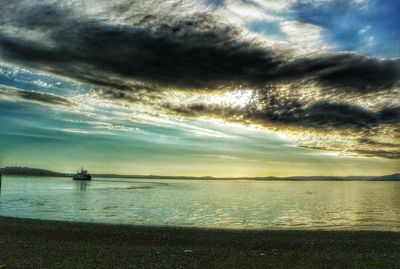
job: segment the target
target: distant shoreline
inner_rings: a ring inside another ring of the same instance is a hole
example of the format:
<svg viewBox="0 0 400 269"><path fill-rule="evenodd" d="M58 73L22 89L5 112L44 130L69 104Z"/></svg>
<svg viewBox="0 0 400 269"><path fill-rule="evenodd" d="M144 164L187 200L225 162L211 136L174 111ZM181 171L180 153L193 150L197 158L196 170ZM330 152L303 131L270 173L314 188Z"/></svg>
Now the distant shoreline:
<svg viewBox="0 0 400 269"><path fill-rule="evenodd" d="M130 175L108 174L91 174L93 178L116 178L139 179L163 179L186 180L249 180L272 181L400 181L400 173L397 174L380 176L302 176L280 177L267 176L265 177L219 177L203 176L199 177L189 176L173 176L151 175ZM0 168L0 174L7 176L28 176L51 177L72 177L73 174L56 172L48 170L42 169L22 167L7 167L3 168Z"/></svg>
<svg viewBox="0 0 400 269"><path fill-rule="evenodd" d="M92 181L96 181L96 179L114 179L112 178L119 179L142 179L149 180L153 179L168 180L192 180L205 181L209 180L228 181L269 181L273 182L286 181L301 182L322 181L331 182L329 181L342 182L369 181L373 182L384 181L391 181L393 182L400 181L400 179L340 179L327 177L326 179L306 179L284 178L276 178L272 179L266 178L213 178L191 177L176 177L168 176L164 177L140 176L97 176L96 174L92 174ZM3 174L3 176L12 177L30 177L34 178L37 177L66 178L72 178L72 176L66 175L59 176L43 175L7 175Z"/></svg>
<svg viewBox="0 0 400 269"><path fill-rule="evenodd" d="M236 230L226 230L191 228L135 226L51 221L0 217L0 268L7 268L249 268L397 268L400 263L400 233L372 231L330 231Z"/></svg>

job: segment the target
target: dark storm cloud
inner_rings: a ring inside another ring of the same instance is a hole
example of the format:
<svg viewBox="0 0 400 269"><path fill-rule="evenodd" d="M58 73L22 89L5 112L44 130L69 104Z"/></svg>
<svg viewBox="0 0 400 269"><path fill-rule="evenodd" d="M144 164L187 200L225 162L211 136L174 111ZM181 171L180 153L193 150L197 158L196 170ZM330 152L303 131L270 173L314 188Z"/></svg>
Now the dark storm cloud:
<svg viewBox="0 0 400 269"><path fill-rule="evenodd" d="M221 118L230 121L236 121L246 123L256 123L267 126L273 125L292 126L303 128L311 128L324 130L331 129L336 129L360 131L366 131L385 123L393 123L393 115L385 112L387 108L377 112L370 111L358 106L341 103L330 103L326 101L320 101L309 105L305 105L296 100L280 100L277 98L269 98L269 100L263 102L263 108L259 107L259 102L255 105L249 105L243 108L225 107L216 105L194 104L183 106L174 106L166 103L165 107L170 110L181 115L192 117L210 117Z"/></svg>
<svg viewBox="0 0 400 269"><path fill-rule="evenodd" d="M358 150L355 150L354 152L365 156L374 157L379 157L389 159L400 159L400 151L398 150L392 150L394 151L386 150L373 150L362 149Z"/></svg>
<svg viewBox="0 0 400 269"><path fill-rule="evenodd" d="M304 80L318 81L323 87L346 91L367 92L389 89L399 82L400 60L384 60L348 53L325 54L306 58L294 59L274 48L266 48L258 41L243 37L239 29L219 22L212 16L203 14L174 19L163 15L148 15L136 18L136 22L129 25L110 24L105 20L90 19L76 14L67 8L63 9L56 5L30 5L25 8L17 8L12 4L8 4L8 13L2 15L2 22L18 29L41 32L47 38L30 40L19 34L7 32L0 33L0 47L3 58L9 61L49 71L99 86L125 90L130 89L129 79L166 87L173 87L185 89L226 88L242 85L257 87L270 83Z"/></svg>
<svg viewBox="0 0 400 269"><path fill-rule="evenodd" d="M43 103L53 105L60 105L67 106L71 105L70 101L67 99L56 95L31 91L24 91L18 90L18 94L22 99L39 102L39 103Z"/></svg>
<svg viewBox="0 0 400 269"><path fill-rule="evenodd" d="M325 142L320 146L312 146L306 145L311 141L304 141L306 146L299 142L299 146L316 150L331 151L340 151L360 155L392 159L400 158L399 150L400 146L399 134L400 128L400 106L384 106L377 110L369 110L359 106L346 103L335 103L327 101L318 101L306 104L297 99L288 99L270 91L260 91L254 101L243 107L239 106L228 106L200 103L183 105L166 103L165 108L173 113L186 117L201 118L216 118L231 122L246 124L256 124L274 130L284 130L301 134L312 130L326 137L333 134L345 140L351 139L354 143L349 149L346 145L333 145Z"/></svg>
<svg viewBox="0 0 400 269"><path fill-rule="evenodd" d="M400 128L400 106L390 106L383 109L379 112L381 118L385 120L382 120L386 123L388 123L399 124L398 127Z"/></svg>
<svg viewBox="0 0 400 269"><path fill-rule="evenodd" d="M165 102L164 107L173 113L190 117L201 117L216 118L248 124L257 124L268 127L276 126L280 128L292 127L299 128L311 128L317 130L349 130L360 133L375 132L377 128L382 125L391 128L400 128L400 106L390 105L383 105L373 110L349 103L341 98L334 101L327 99L323 99L323 95L311 100L302 98L292 93L295 89L289 88L289 95L286 91L280 92L277 87L271 86L254 91L250 100L246 105L241 106L218 104L210 104L200 102L194 103L173 103Z"/></svg>
<svg viewBox="0 0 400 269"><path fill-rule="evenodd" d="M336 53L333 54L297 60L290 66L288 76L292 73L302 73L311 77L325 86L339 90L347 90L359 92L372 92L392 88L399 82L400 76L400 60L385 60L358 55L350 53Z"/></svg>
<svg viewBox="0 0 400 269"><path fill-rule="evenodd" d="M400 148L400 144L390 143L376 141L365 137L360 139L357 141L361 144L363 144L375 146L387 148Z"/></svg>
<svg viewBox="0 0 400 269"><path fill-rule="evenodd" d="M120 83L124 79L133 79L167 86L185 88L198 88L228 86L240 83L257 83L261 76L269 70L275 70L281 62L271 52L255 47L249 42L242 42L235 40L239 33L236 29L228 26L217 27L215 22L211 17L204 15L177 21L167 18L160 19L144 16L143 20L150 21L134 27L109 25L99 21L80 18L70 18L71 14L60 15L60 11L51 7L32 7L33 12L20 13L17 22L18 27L38 28L49 33L51 45L24 40L23 38L1 34L0 41L4 58L24 64L49 70L102 86L110 86L120 88L124 88L124 83L107 84L104 80L97 81L103 76L116 76ZM37 21L32 18L37 16ZM42 12L35 10L39 8Z"/></svg>
<svg viewBox="0 0 400 269"><path fill-rule="evenodd" d="M368 157L377 157L387 159L400 159L400 151L398 150L389 150L369 149L347 149L347 152L350 152L358 155L362 155ZM332 148L321 147L305 146L301 146L299 147L312 150L329 151L327 152L332 151Z"/></svg>
<svg viewBox="0 0 400 269"><path fill-rule="evenodd" d="M66 106L71 106L72 104L69 100L63 97L48 93L32 91L17 89L15 89L7 87L0 87L0 97L6 98L17 99L43 104L47 105Z"/></svg>

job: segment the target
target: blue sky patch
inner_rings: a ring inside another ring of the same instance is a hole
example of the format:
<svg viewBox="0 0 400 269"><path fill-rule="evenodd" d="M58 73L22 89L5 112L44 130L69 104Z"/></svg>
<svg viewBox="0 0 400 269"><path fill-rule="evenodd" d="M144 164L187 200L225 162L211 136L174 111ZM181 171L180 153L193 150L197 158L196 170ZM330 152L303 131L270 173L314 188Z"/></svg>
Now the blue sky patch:
<svg viewBox="0 0 400 269"><path fill-rule="evenodd" d="M322 4L317 4L310 2L305 3L301 2L292 6L292 12L290 16L301 22L313 24L322 27L324 30L326 41L335 45L340 50L353 51L372 56L391 57L400 57L400 2L397 0L382 0L380 1L370 1L361 6L356 4L352 1L333 1Z"/></svg>

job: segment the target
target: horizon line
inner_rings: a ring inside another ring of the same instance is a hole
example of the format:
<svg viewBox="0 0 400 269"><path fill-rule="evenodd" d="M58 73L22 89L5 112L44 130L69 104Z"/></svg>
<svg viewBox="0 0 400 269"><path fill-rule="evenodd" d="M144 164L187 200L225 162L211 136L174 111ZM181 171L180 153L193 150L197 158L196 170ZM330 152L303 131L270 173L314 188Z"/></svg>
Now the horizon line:
<svg viewBox="0 0 400 269"><path fill-rule="evenodd" d="M135 177L152 177L183 178L200 178L223 179L250 179L273 178L278 178L283 179L287 178L318 177L329 177L340 178L357 177L361 178L374 177L382 177L387 176L400 175L400 171L391 174L375 175L368 175L364 176L360 175L348 175L344 176L330 175L319 175L285 176L286 177L278 176L273 176L269 175L261 176L246 176L228 177L224 177L206 176L208 175L200 176L176 175L169 175L147 174L148 175L140 174L129 174L107 173L91 173L91 175L95 175L112 176ZM8 166L4 167L0 167L0 170L9 168L20 169L31 169L42 170L54 173L61 174L65 176L69 176L75 174L74 172L70 173L71 172L60 172L41 168L25 167L19 166Z"/></svg>

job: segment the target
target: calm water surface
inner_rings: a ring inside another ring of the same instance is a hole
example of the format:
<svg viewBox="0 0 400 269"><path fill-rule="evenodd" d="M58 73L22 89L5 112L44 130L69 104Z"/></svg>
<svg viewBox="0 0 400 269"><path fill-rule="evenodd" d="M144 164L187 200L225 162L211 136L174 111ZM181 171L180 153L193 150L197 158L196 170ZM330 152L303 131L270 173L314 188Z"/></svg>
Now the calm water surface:
<svg viewBox="0 0 400 269"><path fill-rule="evenodd" d="M90 182L79 182L66 178L10 177L3 177L0 199L0 216L6 216L58 220L142 225L153 225L260 229L359 229L400 231L400 182L344 182L332 181L328 182L318 181L307 182L279 181L224 181L121 179L109 179L95 178Z"/></svg>

